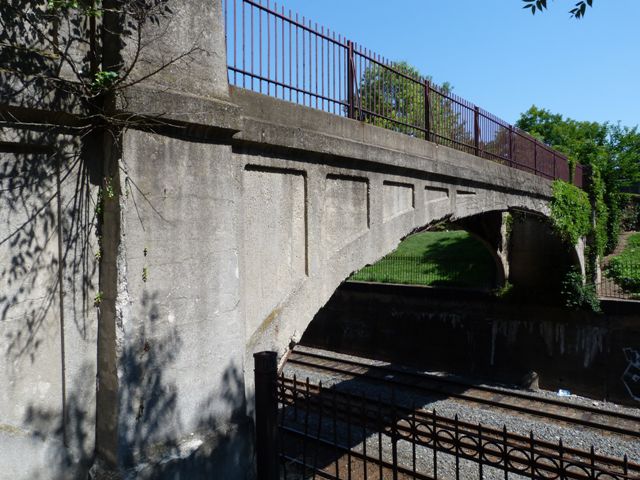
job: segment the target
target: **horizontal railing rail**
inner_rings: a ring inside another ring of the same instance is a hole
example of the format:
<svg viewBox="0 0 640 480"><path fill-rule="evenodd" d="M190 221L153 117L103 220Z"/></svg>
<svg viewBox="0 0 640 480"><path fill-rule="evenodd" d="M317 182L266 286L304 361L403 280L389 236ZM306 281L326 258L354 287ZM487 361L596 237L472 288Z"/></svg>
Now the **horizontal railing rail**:
<svg viewBox="0 0 640 480"><path fill-rule="evenodd" d="M233 85L342 116L351 118L427 140L547 178L569 181L582 188L584 180L583 167L577 164L572 173L567 157L487 111L420 76L404 63L392 62L308 19L267 0L224 0L229 82Z"/></svg>

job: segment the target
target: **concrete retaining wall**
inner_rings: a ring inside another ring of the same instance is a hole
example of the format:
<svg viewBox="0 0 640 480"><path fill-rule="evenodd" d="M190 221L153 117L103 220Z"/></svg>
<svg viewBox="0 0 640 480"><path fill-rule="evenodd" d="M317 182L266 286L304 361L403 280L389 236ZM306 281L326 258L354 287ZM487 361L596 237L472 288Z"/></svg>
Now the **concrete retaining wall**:
<svg viewBox="0 0 640 480"><path fill-rule="evenodd" d="M337 291L329 302L315 317L302 339L302 344L369 356L426 369L439 370L517 383L531 370L539 374L541 388L553 390L568 389L574 393L640 407L640 382L637 377L640 365L640 318L637 304L623 310L620 304L605 304L607 314L599 315L537 305L509 305L492 299L485 294L435 290L426 288L375 284L346 283Z"/></svg>

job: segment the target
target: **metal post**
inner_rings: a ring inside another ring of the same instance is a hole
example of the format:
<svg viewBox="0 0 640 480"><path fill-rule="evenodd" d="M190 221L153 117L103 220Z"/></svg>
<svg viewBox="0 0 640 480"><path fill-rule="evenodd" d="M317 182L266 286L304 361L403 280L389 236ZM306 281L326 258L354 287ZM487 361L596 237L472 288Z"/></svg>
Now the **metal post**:
<svg viewBox="0 0 640 480"><path fill-rule="evenodd" d="M256 442L257 480L278 480L279 472L278 473L277 419L277 352L266 351L254 353L255 390Z"/></svg>
<svg viewBox="0 0 640 480"><path fill-rule="evenodd" d="M347 57L346 61L347 75L347 90L348 112L348 118L355 118L354 103L354 70L354 60L353 43L349 40L347 43Z"/></svg>
<svg viewBox="0 0 640 480"><path fill-rule="evenodd" d="M474 136L475 156L479 156L480 151L479 146L480 133L479 116L479 107L475 106L474 109Z"/></svg>
<svg viewBox="0 0 640 480"><path fill-rule="evenodd" d="M509 127L509 166L513 166L514 162L513 155L513 128L510 124Z"/></svg>
<svg viewBox="0 0 640 480"><path fill-rule="evenodd" d="M425 133L425 139L430 141L430 132L431 128L430 121L430 97L429 99L430 88L429 81L425 79L424 86L424 111L425 119L424 117Z"/></svg>

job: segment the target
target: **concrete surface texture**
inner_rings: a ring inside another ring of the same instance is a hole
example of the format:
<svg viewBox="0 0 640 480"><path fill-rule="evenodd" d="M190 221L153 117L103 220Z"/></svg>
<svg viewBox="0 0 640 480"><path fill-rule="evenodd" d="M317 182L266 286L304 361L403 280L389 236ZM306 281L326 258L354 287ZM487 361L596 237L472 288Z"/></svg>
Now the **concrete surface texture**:
<svg viewBox="0 0 640 480"><path fill-rule="evenodd" d="M118 104L123 113L157 117L153 129L127 128L117 137L32 139L29 126L11 121L12 145L42 144L62 153L61 212L56 209L57 178L46 156L11 153L4 144L0 155L10 193L0 198L0 250L3 288L0 297L2 353L6 367L0 374L0 450L1 478L78 478L91 464L94 478L206 478L253 478L252 425L253 406L252 353L269 348L283 355L347 276L392 251L404 236L442 218L457 219L518 208L548 216L551 184L539 177L404 135L246 91L228 88L221 1L170 2L175 14L161 28L165 35L145 55L142 69L196 46L198 56L165 70L125 92ZM61 112L28 90L15 91L1 107L15 119L28 112L31 119L73 120L74 109ZM108 195L98 219L95 208L98 186ZM25 167L25 181L15 194L17 172ZM61 264L63 289L56 282ZM30 169L44 170L34 178Z"/></svg>

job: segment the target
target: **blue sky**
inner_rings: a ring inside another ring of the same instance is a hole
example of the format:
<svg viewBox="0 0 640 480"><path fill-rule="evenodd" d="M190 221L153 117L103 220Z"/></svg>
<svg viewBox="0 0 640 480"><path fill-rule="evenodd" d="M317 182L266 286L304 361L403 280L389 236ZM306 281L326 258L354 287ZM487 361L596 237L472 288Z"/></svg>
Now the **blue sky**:
<svg viewBox="0 0 640 480"><path fill-rule="evenodd" d="M454 92L512 123L533 104L578 120L609 121L631 126L640 124L640 0L594 0L594 6L583 20L570 19L567 12L575 2L570 0L551 0L549 11L533 16L522 8L519 0L286 0L284 6L334 30L392 60L406 60L439 83L447 81L454 85Z"/></svg>

